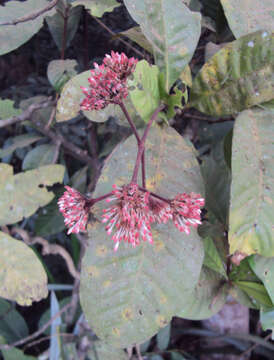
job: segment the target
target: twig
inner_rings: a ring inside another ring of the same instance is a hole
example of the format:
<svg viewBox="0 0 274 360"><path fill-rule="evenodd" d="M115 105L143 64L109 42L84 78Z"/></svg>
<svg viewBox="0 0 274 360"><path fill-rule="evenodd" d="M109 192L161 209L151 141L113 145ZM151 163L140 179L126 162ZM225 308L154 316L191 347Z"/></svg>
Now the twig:
<svg viewBox="0 0 274 360"><path fill-rule="evenodd" d="M46 12L50 10L57 4L59 0L52 0L48 5L43 8L25 16L17 19L16 20L12 20L8 22L2 23L0 23L0 26L9 25L15 25L19 23L27 22L28 21L33 20L41 15Z"/></svg>
<svg viewBox="0 0 274 360"><path fill-rule="evenodd" d="M55 319L56 319L69 308L70 308L71 304L69 303L68 303L57 313L48 321L38 330L32 334L22 339L10 344L6 344L0 345L0 350L2 349L7 350L13 347L15 347L23 344L35 338L44 332L52 323Z"/></svg>
<svg viewBox="0 0 274 360"><path fill-rule="evenodd" d="M119 104L119 105L125 116L130 125L133 132L136 138L138 144L139 144L141 140L134 123L131 118L131 117L126 108L123 102L122 102L120 103Z"/></svg>
<svg viewBox="0 0 274 360"><path fill-rule="evenodd" d="M240 357L241 359L247 357L251 351L253 351L256 347L260 345L261 344L256 343L254 344L242 353L241 353ZM272 335L272 331L271 333L264 337L265 342L266 341L270 339Z"/></svg>
<svg viewBox="0 0 274 360"><path fill-rule="evenodd" d="M69 14L69 6L66 6L64 15L63 16L64 23L63 32L62 43L61 56L61 60L64 60L65 58L65 52L67 44L67 29Z"/></svg>
<svg viewBox="0 0 274 360"><path fill-rule="evenodd" d="M14 227L13 229L12 227L12 234L19 234L22 238L26 244L30 245L39 244L42 246L42 254L45 255L53 254L54 255L60 255L65 261L67 265L68 269L70 273L74 278L78 279L80 278L80 274L79 273L75 268L73 261L69 253L62 246L55 244L49 244L47 240L42 238L43 237L35 237L31 238L27 232L28 231L22 230L24 229Z"/></svg>
<svg viewBox="0 0 274 360"><path fill-rule="evenodd" d="M31 118L32 114L37 110L48 107L54 104L54 103L51 98L48 98L48 99L42 102L30 105L24 112L17 116L13 116L13 117L1 120L0 121L0 128L10 125L14 124L15 123L24 121Z"/></svg>
<svg viewBox="0 0 274 360"><path fill-rule="evenodd" d="M90 122L90 124L88 128L90 131L89 130L90 147L90 151L91 157L93 161L93 167L94 173L91 180L89 185L88 186L88 191L91 192L93 191L98 179L100 174L101 166L98 156L97 141L97 125L93 123Z"/></svg>
<svg viewBox="0 0 274 360"><path fill-rule="evenodd" d="M53 164L57 163L60 151L61 141L58 139L56 143L56 146L54 154L52 161L52 165Z"/></svg>
<svg viewBox="0 0 274 360"><path fill-rule="evenodd" d="M46 336L34 341L30 343L25 345L24 347L24 351L28 348L29 348L35 345L39 344L44 341L49 340L53 337L56 336L68 337L72 339L75 337L72 333L58 333L50 336Z"/></svg>
<svg viewBox="0 0 274 360"><path fill-rule="evenodd" d="M146 58L148 60L146 56L140 51L133 46L131 45L123 39L119 37L118 40L132 50L137 54L143 58ZM114 32L98 18L90 14L97 23L113 36L117 36L118 35Z"/></svg>

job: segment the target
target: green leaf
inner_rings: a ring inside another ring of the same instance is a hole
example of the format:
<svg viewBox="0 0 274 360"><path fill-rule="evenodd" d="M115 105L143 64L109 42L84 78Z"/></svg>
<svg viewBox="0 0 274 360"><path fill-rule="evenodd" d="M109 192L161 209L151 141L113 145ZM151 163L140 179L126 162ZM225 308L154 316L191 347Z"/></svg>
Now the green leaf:
<svg viewBox="0 0 274 360"><path fill-rule="evenodd" d="M233 297L236 301L242 305L251 309L261 310L260 309L260 304L256 302L254 302L254 299L250 297L247 293L240 289L238 286L231 284L229 288L228 294Z"/></svg>
<svg viewBox="0 0 274 360"><path fill-rule="evenodd" d="M200 36L201 26L201 15L191 11L183 4L181 0L141 0L137 1L125 0L124 2L133 19L141 26L141 30L152 45L156 64L165 75L166 82L165 87L167 93L184 68L188 63L192 57Z"/></svg>
<svg viewBox="0 0 274 360"><path fill-rule="evenodd" d="M117 0L103 0L105 1L99 0L74 0L71 5L73 6L82 5L88 10L90 10L91 14L96 17L102 17L102 15L106 12L110 12L116 7L120 5L120 4L115 1Z"/></svg>
<svg viewBox="0 0 274 360"><path fill-rule="evenodd" d="M64 167L61 165L53 165L43 166L37 169L13 175L13 169L9 164L0 163L0 170L1 174L0 181L0 225L11 224L15 223L35 213L39 207L44 206L50 202L53 198L54 194L46 189L46 186L51 186L55 183L62 182L64 174Z"/></svg>
<svg viewBox="0 0 274 360"><path fill-rule="evenodd" d="M213 212L216 218L223 224L227 224L228 218L229 202L230 192L231 174L229 169L226 164L224 157L223 145L223 141L218 142L220 143L215 144L209 156L202 157L201 172L203 176L205 184L206 196L206 208Z"/></svg>
<svg viewBox="0 0 274 360"><path fill-rule="evenodd" d="M99 337L116 347L122 348L137 343L141 343L151 337L170 322L172 316L176 314L187 303L198 280L203 258L203 250L200 238L194 228L189 236L179 232L173 224L153 226L154 245L143 243L135 248L122 243L117 253L113 253L113 242L105 232L102 223L96 222L89 229L90 243L84 258L81 279L80 297L83 310L87 319ZM203 193L202 183L198 165L193 150L175 130L171 128L161 129L157 125L151 129L146 144L147 188L151 191L156 192L167 198L172 198L179 192L190 192ZM131 136L123 144L119 144L116 149L107 160L96 188L94 196L99 196L110 191L112 183L119 185L129 182L134 164L137 149L135 137ZM104 204L100 203L93 208L96 218L100 218Z"/></svg>
<svg viewBox="0 0 274 360"><path fill-rule="evenodd" d="M47 277L44 269L41 263L36 256L32 249L23 242L15 239L3 232L0 232L0 246L1 250L0 255L1 272L0 279L0 296L7 299L15 301L20 305L24 306L27 305L31 305L33 301L38 301L46 297L48 293L47 286Z"/></svg>
<svg viewBox="0 0 274 360"><path fill-rule="evenodd" d="M186 359L183 355L178 352L173 352L175 351L171 352L171 360L184 360Z"/></svg>
<svg viewBox="0 0 274 360"><path fill-rule="evenodd" d="M44 144L35 147L28 152L25 157L22 164L22 169L24 170L28 170L35 169L40 166L52 164L55 155L56 149L56 145L50 144Z"/></svg>
<svg viewBox="0 0 274 360"><path fill-rule="evenodd" d="M261 256L256 255L249 258L249 263L251 267L255 273L263 283L271 299L273 304L274 304L274 285L273 281L274 275L274 259L272 258L265 258Z"/></svg>
<svg viewBox="0 0 274 360"><path fill-rule="evenodd" d="M1 350L2 354L3 354L4 360L37 360L37 358L30 356L24 355L23 351L20 350L15 348L12 348L8 350Z"/></svg>
<svg viewBox="0 0 274 360"><path fill-rule="evenodd" d="M128 360L128 356L127 355L123 349L116 349L112 346L99 340L92 342L92 347L88 352L88 356L90 360L118 360Z"/></svg>
<svg viewBox="0 0 274 360"><path fill-rule="evenodd" d="M274 193L274 145L273 141L274 135L274 128L273 123L274 117L274 113L266 110L255 109L251 109L243 112L237 117L234 129L232 151L232 183L231 188L229 241L231 254L237 250L248 255L255 253L260 254L267 257L274 256L273 215L274 209L273 205Z"/></svg>
<svg viewBox="0 0 274 360"><path fill-rule="evenodd" d="M44 18L47 15L52 14L56 11L53 8L51 11L44 13L32 20L25 22L18 23L17 25L1 25L0 38L0 55L5 54L17 48L23 44L31 38L42 27ZM5 4L5 6L0 6L0 24L12 21L23 17L27 17L34 12L35 12L44 8L48 5L48 0L29 0L24 2L15 1L11 1Z"/></svg>
<svg viewBox="0 0 274 360"><path fill-rule="evenodd" d="M272 332L272 341L273 339L274 321L274 308L270 309L272 310L265 310L261 309L260 312L260 322L264 331L269 330L273 331Z"/></svg>
<svg viewBox="0 0 274 360"><path fill-rule="evenodd" d="M50 61L50 62L47 69L47 76L49 81L53 87L57 92L61 91L65 83L73 77L77 75L77 72L75 68L76 68L78 64L77 64L76 60L70 60L66 59L68 60L54 60Z"/></svg>
<svg viewBox="0 0 274 360"><path fill-rule="evenodd" d="M212 239L208 236L204 239L204 243L205 255L204 262L203 264L214 271L220 274L225 278L227 278L223 263L219 254Z"/></svg>
<svg viewBox="0 0 274 360"><path fill-rule="evenodd" d="M245 292L252 298L255 303L257 303L262 306L268 308L272 307L273 305L269 296L265 288L262 284L246 281L236 281L233 283L239 287L239 288Z"/></svg>
<svg viewBox="0 0 274 360"><path fill-rule="evenodd" d="M244 2L239 3L239 0L221 0L222 5L231 30L236 38L252 33L259 30L266 30L270 32L274 32L274 5L273 0L244 0Z"/></svg>
<svg viewBox="0 0 274 360"><path fill-rule="evenodd" d="M157 343L157 347L162 351L166 350L169 344L170 338L171 328L171 324L169 323L168 325L161 329L160 330L157 335L156 337Z"/></svg>
<svg viewBox="0 0 274 360"><path fill-rule="evenodd" d="M21 339L25 337L29 334L28 327L24 319L11 303L8 302L3 299L0 299L0 336L3 336L6 341L10 343L14 342Z"/></svg>
<svg viewBox="0 0 274 360"><path fill-rule="evenodd" d="M219 116L233 114L253 106L273 99L274 69L274 35L263 32L258 32L243 37L228 44L214 55L202 68L194 80L190 96L190 106L194 106L200 111L209 114Z"/></svg>
<svg viewBox="0 0 274 360"><path fill-rule="evenodd" d="M74 173L70 180L73 188L78 190L79 192L84 193L85 193L87 184L88 170L88 166L84 166Z"/></svg>
<svg viewBox="0 0 274 360"><path fill-rule="evenodd" d="M227 295L227 291L228 287L224 280L223 276L221 276L207 267L203 266L198 283L195 288L193 292L191 297L189 297L187 302L176 315L183 318L194 320L199 320L208 318L212 316L218 312L222 308L226 301Z"/></svg>
<svg viewBox="0 0 274 360"><path fill-rule="evenodd" d="M19 109L14 108L14 101L7 99L4 100L0 99L0 119L5 119L13 116L17 116L21 114L22 111ZM0 51L1 49L1 44L0 46ZM1 38L1 34L0 32L0 36ZM1 9L1 4L0 7ZM0 18L1 20L1 15Z"/></svg>
<svg viewBox="0 0 274 360"><path fill-rule="evenodd" d="M137 63L136 69L133 75L133 80L129 80L130 96L131 100L137 111L145 122L148 122L152 114L159 105L160 99L159 87L158 82L159 70L157 66L153 65L149 65L147 61L143 60Z"/></svg>
<svg viewBox="0 0 274 360"><path fill-rule="evenodd" d="M11 142L7 147L0 149L0 158L3 158L11 154L17 149L22 148L28 146L41 139L42 137L34 133L27 133L29 134L25 134L17 136L10 138Z"/></svg>
<svg viewBox="0 0 274 360"><path fill-rule="evenodd" d="M48 236L56 234L64 230L65 229L64 218L62 214L60 213L59 208L57 204L58 199L58 195L61 196L65 190L63 188L62 191L58 192L54 199L46 206L40 209L38 216L35 222L35 234L39 236Z"/></svg>
<svg viewBox="0 0 274 360"><path fill-rule="evenodd" d="M144 35L141 30L140 26L135 26L133 27L120 33L119 34L119 35L123 35L127 37L131 40L138 44L140 47L144 48L147 52L152 53L153 51L152 45L151 44Z"/></svg>
<svg viewBox="0 0 274 360"><path fill-rule="evenodd" d="M66 37L65 50L70 44L70 43L74 37L78 27L82 11L82 7L80 6L71 8L66 11L67 4L63 9L57 5L58 10L54 15L50 16L46 16L46 21L48 25L51 34L58 48L61 52L63 48L64 22L65 15L67 17L66 30L67 28Z"/></svg>
<svg viewBox="0 0 274 360"><path fill-rule="evenodd" d="M57 122L67 121L75 117L79 114L80 110L80 104L85 96L79 86L88 87L89 85L88 79L91 75L90 71L85 71L74 77L66 83L62 90L59 100L58 99L56 118ZM97 111L83 111L83 114L90 120L97 122L105 122L109 116L114 116L121 113L119 106L111 104L104 109Z"/></svg>

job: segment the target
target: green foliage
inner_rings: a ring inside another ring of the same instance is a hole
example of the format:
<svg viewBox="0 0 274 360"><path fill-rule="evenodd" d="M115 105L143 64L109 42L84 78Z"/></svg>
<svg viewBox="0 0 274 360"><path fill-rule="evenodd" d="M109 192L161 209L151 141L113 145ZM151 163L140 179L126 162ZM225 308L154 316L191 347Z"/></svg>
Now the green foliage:
<svg viewBox="0 0 274 360"><path fill-rule="evenodd" d="M232 114L273 99L273 94L274 46L274 36L265 32L258 32L256 33L247 35L239 39L228 44L214 55L202 68L196 77L191 88L190 105L195 107L200 111L212 115L219 116Z"/></svg>
<svg viewBox="0 0 274 360"><path fill-rule="evenodd" d="M269 309L265 310L261 309L260 314L260 322L262 326L263 330L271 330L272 332L272 341L273 339L274 321L274 308L270 309L269 311Z"/></svg>
<svg viewBox="0 0 274 360"><path fill-rule="evenodd" d="M47 277L42 265L32 250L24 243L13 238L4 232L0 232L0 246L1 250L0 255L1 270L0 281L0 296L7 299L16 301L19 305L31 305L33 301L38 301L46 297L48 293L47 286Z"/></svg>
<svg viewBox="0 0 274 360"><path fill-rule="evenodd" d="M157 342L157 346L161 351L166 350L169 344L171 332L171 324L168 324L167 326L161 329L158 333L156 337Z"/></svg>
<svg viewBox="0 0 274 360"><path fill-rule="evenodd" d="M0 316L1 320L0 325L0 334L6 341L11 343L20 339L28 335L28 328L26 323L24 319L11 303L0 298Z"/></svg>
<svg viewBox="0 0 274 360"><path fill-rule="evenodd" d="M90 360L118 360L128 360L128 356L127 355L123 349L116 349L112 346L107 343L103 342L104 341L96 340L98 341L93 341L93 345L91 349L88 352L88 356Z"/></svg>
<svg viewBox="0 0 274 360"><path fill-rule="evenodd" d="M201 15L190 11L180 0L141 0L137 1L125 0L124 2L133 19L139 24L145 36L152 44L156 64L159 67L160 71L164 73L166 82L165 87L166 92L169 93L170 88L178 77L191 58L197 45L201 29Z"/></svg>
<svg viewBox="0 0 274 360"><path fill-rule="evenodd" d="M234 130L232 152L232 179L231 192L229 240L231 254L237 250L249 255L255 253L260 254L267 257L274 256L273 230L272 226L273 212L273 201L274 195L273 184L274 172L273 161L274 149L273 145L274 129L273 124L274 114L267 110L254 109L244 111L237 117Z"/></svg>
<svg viewBox="0 0 274 360"><path fill-rule="evenodd" d="M270 32L274 32L274 5L273 0L243 0L240 5L238 0L221 0L222 5L227 19L230 27L235 37L237 38L259 30L266 30Z"/></svg>
<svg viewBox="0 0 274 360"><path fill-rule="evenodd" d="M154 65L150 65L144 60L137 62L136 70L133 75L133 80L128 82L131 90L130 93L131 100L137 111L144 121L148 122L155 109L159 106L160 97L158 81L159 75L159 71L158 67Z"/></svg>
<svg viewBox="0 0 274 360"><path fill-rule="evenodd" d="M1 25L0 38L0 55L5 54L15 49L27 41L42 27L44 18L47 15L53 14L55 11L54 9L49 12L43 14L28 22L22 22L16 25ZM15 1L11 1L5 4L5 6L0 6L0 24L13 21L23 17L25 17L34 12L43 8L48 4L48 0L28 0L24 2Z"/></svg>
<svg viewBox="0 0 274 360"><path fill-rule="evenodd" d="M21 111L22 110L18 109L14 108L14 101L8 99L4 100L0 99L0 119L3 119L11 117L20 115ZM1 33L0 35L1 37Z"/></svg>
<svg viewBox="0 0 274 360"><path fill-rule="evenodd" d="M145 50L150 53L153 53L153 49L151 44L144 35L140 27L141 26L135 26L133 27L120 33L120 35L123 35L127 37L136 43Z"/></svg>
<svg viewBox="0 0 274 360"><path fill-rule="evenodd" d="M13 175L13 169L9 164L0 163L1 178L0 179L0 225L11 224L15 223L33 214L38 208L47 204L52 200L54 196L53 193L47 190L45 186L50 186L57 182L62 182L64 174L64 167L61 165L53 165L43 166L34 170L32 170Z"/></svg>
<svg viewBox="0 0 274 360"><path fill-rule="evenodd" d="M82 7L78 6L71 8L66 4L66 0L59 0L56 8L56 12L54 15L46 17L46 21L52 36L58 48L61 52L67 48L74 37L78 27L82 11ZM64 40L64 24L66 20L66 37Z"/></svg>
<svg viewBox="0 0 274 360"><path fill-rule="evenodd" d="M9 145L1 149L0 150L0 158L3 158L7 156L12 154L16 149L20 149L30 145L36 142L42 138L41 136L34 133L29 133L27 134L20 135L10 138L9 137L10 141Z"/></svg>
<svg viewBox="0 0 274 360"><path fill-rule="evenodd" d="M152 230L154 238L154 245L144 243L134 249L121 244L118 252L114 256L112 242L104 231L103 225L96 221L89 230L91 240L83 261L80 295L82 307L88 320L99 337L116 347L123 347L142 342L150 337L169 322L172 316L178 313L192 297L192 292L198 280L202 263L203 253L202 244L194 229L189 236L180 233L172 224L155 226ZM151 131L146 143L147 183L147 188L169 198L180 192L203 192L201 178L198 165L191 147L171 128L161 129L155 126ZM98 196L107 192L113 183L120 185L128 182L136 151L136 141L132 135L126 142L118 146L103 168L102 174L96 188L94 196ZM100 218L103 205L102 203L94 208L96 217ZM167 150L172 146L172 153Z"/></svg>
<svg viewBox="0 0 274 360"><path fill-rule="evenodd" d="M261 284L253 282L245 281L235 281L235 283L238 287L249 295L252 299L255 304L257 303L260 307L267 308L271 308L273 305L271 300L264 286Z"/></svg>
<svg viewBox="0 0 274 360"><path fill-rule="evenodd" d="M23 351L20 350L16 348L11 348L7 350L1 350L2 354L4 358L4 360L36 360L36 358L32 356L30 356L24 355Z"/></svg>
<svg viewBox="0 0 274 360"><path fill-rule="evenodd" d="M226 280L227 277L222 260L215 246L214 242L211 237L206 237L204 240L204 246L205 252L204 265L207 267L223 276Z"/></svg>
<svg viewBox="0 0 274 360"><path fill-rule="evenodd" d="M56 149L56 145L50 144L45 144L37 146L29 151L24 158L22 165L22 169L25 170L29 170L39 168L37 167L45 165L49 165L52 163L55 156Z"/></svg>
<svg viewBox="0 0 274 360"><path fill-rule="evenodd" d="M90 12L93 16L100 17L106 12L110 12L116 7L120 5L115 1L117 0L103 0L105 1L99 0L73 0L72 5L72 6L83 5L86 9L90 11Z"/></svg>
<svg viewBox="0 0 274 360"><path fill-rule="evenodd" d="M49 64L47 70L47 76L49 81L53 87L57 92L61 92L62 89L65 83L73 77L77 75L77 72L75 68L77 67L77 62L74 60L52 60Z"/></svg>
<svg viewBox="0 0 274 360"><path fill-rule="evenodd" d="M272 258L265 258L261 256L256 255L249 258L249 262L251 267L260 280L262 281L271 299L273 304L274 304L274 285L273 281L274 275L274 259Z"/></svg>

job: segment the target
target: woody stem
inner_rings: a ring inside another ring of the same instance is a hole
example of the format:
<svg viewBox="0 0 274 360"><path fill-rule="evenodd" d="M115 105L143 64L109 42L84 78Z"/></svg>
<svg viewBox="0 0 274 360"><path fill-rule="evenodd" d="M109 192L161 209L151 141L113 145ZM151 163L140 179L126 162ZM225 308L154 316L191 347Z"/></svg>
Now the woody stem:
<svg viewBox="0 0 274 360"><path fill-rule="evenodd" d="M138 144L138 151L135 166L132 177L131 182L132 183L137 183L137 178L140 165L141 161L142 160L145 148L145 142L149 131L154 121L157 117L159 112L163 110L164 109L164 105L161 104L154 112L151 117L146 127L140 142Z"/></svg>

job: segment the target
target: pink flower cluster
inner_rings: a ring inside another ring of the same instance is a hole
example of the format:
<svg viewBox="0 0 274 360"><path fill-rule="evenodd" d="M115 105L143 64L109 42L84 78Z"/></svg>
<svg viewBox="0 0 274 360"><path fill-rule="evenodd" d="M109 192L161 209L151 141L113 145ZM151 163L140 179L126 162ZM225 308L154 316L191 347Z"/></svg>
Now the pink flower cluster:
<svg viewBox="0 0 274 360"><path fill-rule="evenodd" d="M189 234L191 226L196 227L201 223L201 209L204 205L204 199L198 194L193 193L187 194L185 193L179 194L172 200L164 201L143 190L136 184L129 184L121 187L113 186L113 191L106 201L112 203L109 208L104 210L102 222L107 223L106 230L109 236L113 233L112 238L115 244L114 250L116 251L122 241L129 243L134 247L140 244L141 240L153 243L151 228L151 223L166 223L171 219L179 231ZM91 206L95 202L91 199L89 200L76 190L66 186L67 191L63 195L58 202L59 208L65 219L65 224L69 228L68 233L78 233L81 231L85 231Z"/></svg>
<svg viewBox="0 0 274 360"><path fill-rule="evenodd" d="M109 104L119 104L122 100L128 96L127 79L134 71L138 60L134 58L128 58L124 53L120 54L112 51L110 55L106 55L103 61L103 64L99 66L97 63L94 63L94 68L91 72L91 77L88 78L89 83L89 87L80 87L86 96L80 105L81 110L99 110L104 108Z"/></svg>
<svg viewBox="0 0 274 360"><path fill-rule="evenodd" d="M66 226L69 227L68 234L73 233L78 233L81 231L85 231L88 219L89 212L90 206L88 201L81 193L74 189L68 186L65 186L66 190L67 190L59 200L58 202L59 210L63 215L65 219L64 221Z"/></svg>
<svg viewBox="0 0 274 360"><path fill-rule="evenodd" d="M122 187L118 187L114 185L114 189L111 197L107 199L108 202L113 201L113 205L104 211L103 218L103 222L108 222L106 230L109 235L114 232L112 238L115 243L115 252L122 241L130 243L134 247L140 244L140 240L146 241L153 243L150 223L166 223L171 219L180 232L190 233L190 226L197 227L201 222L200 216L201 212L200 208L204 205L204 199L198 194L193 193L189 194L184 193L177 195L174 199L167 202L154 197L148 192L140 190L137 184L130 184Z"/></svg>

